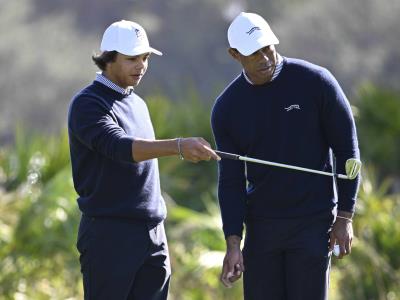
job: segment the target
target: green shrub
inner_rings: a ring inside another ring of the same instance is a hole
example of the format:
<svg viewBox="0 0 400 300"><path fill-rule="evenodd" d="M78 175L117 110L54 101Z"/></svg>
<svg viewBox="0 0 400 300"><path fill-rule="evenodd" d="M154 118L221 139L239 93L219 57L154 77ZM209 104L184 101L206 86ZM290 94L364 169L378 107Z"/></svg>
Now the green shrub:
<svg viewBox="0 0 400 300"><path fill-rule="evenodd" d="M355 240L351 256L340 261L334 259L334 264L336 268L340 299L345 300L349 299L362 300L368 299L381 300L394 300L400 298L400 260L399 256L400 244L400 194L388 194L388 189L390 182L384 181L381 185L377 184L375 173L371 168L363 171L363 179L360 191L354 223Z"/></svg>
<svg viewBox="0 0 400 300"><path fill-rule="evenodd" d="M357 114L357 124L360 142L361 154L364 160L378 168L380 175L385 176L400 176L400 93L393 91L383 89L370 85L365 85L360 88L356 101L358 109Z"/></svg>
<svg viewBox="0 0 400 300"><path fill-rule="evenodd" d="M82 288L78 254L75 244L78 223L80 214L76 202L76 195L72 184L66 132L54 137L48 137L17 130L15 146L0 148L0 299L82 299ZM218 280L225 248L216 196L216 164L211 162L194 165L174 157L159 159L162 188L167 203L169 215L166 224L169 242L173 275L171 285L171 300L240 299L242 294L241 281L231 289L224 289ZM354 225L356 238L352 255L342 261L334 260L331 279L330 300L363 300L367 299L382 300L392 300L400 298L400 255L400 194L389 194L390 181L376 180L378 172L370 168L367 160L362 182ZM202 136L211 141L211 134L208 121L209 109L193 96L187 102L173 103L159 95L148 100L158 138L169 138L177 136ZM360 115L365 120L364 109L361 104ZM365 123L360 123L361 135L365 129ZM381 160L370 159L376 164Z"/></svg>

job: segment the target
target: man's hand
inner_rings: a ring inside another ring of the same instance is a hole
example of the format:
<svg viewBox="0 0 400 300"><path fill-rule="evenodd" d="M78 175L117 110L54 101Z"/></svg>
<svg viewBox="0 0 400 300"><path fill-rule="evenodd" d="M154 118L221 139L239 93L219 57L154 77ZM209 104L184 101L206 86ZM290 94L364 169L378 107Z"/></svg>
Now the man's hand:
<svg viewBox="0 0 400 300"><path fill-rule="evenodd" d="M244 270L243 259L242 253L240 247L240 243L241 239L237 236L229 236L226 241L227 243L227 249L226 254L224 258L221 276L220 277L221 282L223 283L225 287L231 288L233 282L237 281L241 276Z"/></svg>
<svg viewBox="0 0 400 300"><path fill-rule="evenodd" d="M353 238L352 216L350 212L339 211L335 222L333 225L332 230L330 234L330 250L333 250L335 244L339 245L340 249L340 255L337 257L340 259L347 255L351 253L352 242Z"/></svg>
<svg viewBox="0 0 400 300"><path fill-rule="evenodd" d="M210 145L207 141L200 137L192 137L188 138L180 138L178 148L180 148L180 153L185 160L196 163L203 160L208 161L211 159L220 160L220 157L212 150Z"/></svg>

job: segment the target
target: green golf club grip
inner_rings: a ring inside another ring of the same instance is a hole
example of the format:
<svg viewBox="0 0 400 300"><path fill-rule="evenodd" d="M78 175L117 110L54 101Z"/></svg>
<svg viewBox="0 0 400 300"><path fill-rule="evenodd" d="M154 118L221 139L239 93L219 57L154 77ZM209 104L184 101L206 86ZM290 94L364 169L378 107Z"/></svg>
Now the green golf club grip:
<svg viewBox="0 0 400 300"><path fill-rule="evenodd" d="M239 156L241 155L233 154L229 153L220 151L215 151L215 153L219 155L222 158L237 160L239 160Z"/></svg>

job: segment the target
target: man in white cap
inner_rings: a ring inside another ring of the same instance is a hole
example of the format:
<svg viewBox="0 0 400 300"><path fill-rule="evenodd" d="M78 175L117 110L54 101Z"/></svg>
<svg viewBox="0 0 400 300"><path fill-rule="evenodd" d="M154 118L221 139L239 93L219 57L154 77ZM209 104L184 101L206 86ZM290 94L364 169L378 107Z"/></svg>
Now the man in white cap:
<svg viewBox="0 0 400 300"><path fill-rule="evenodd" d="M339 259L350 253L353 235L352 220L359 183L359 176L354 180L346 180L285 169L254 164L246 164L242 161L222 159L219 163L219 179L218 194L227 248L220 279L227 288L243 274L244 299L293 300L318 300L327 299L331 253L335 243L340 246ZM211 121L218 150L261 159L331 172L334 167L332 153L336 156L337 173L345 172L345 161L350 158L360 158L355 125L349 103L338 83L328 70L303 60L283 57L275 50L279 41L265 20L259 15L252 13L241 13L233 21L228 29L229 53L244 69L225 89L217 99L213 108ZM242 254L241 243L244 224L246 225L246 235ZM337 185L337 198L335 194L335 181Z"/></svg>
<svg viewBox="0 0 400 300"><path fill-rule="evenodd" d="M177 138L165 140L156 140L146 103L132 91L140 82L146 71L151 53L162 55L160 51L150 47L145 30L137 23L123 20L112 24L105 31L101 44L101 54L93 56L93 61L101 69L93 83L81 90L71 101L68 118L68 126L74 186L78 194L78 204L82 214L78 235L77 247L79 251L85 299L101 300L150 299L167 299L171 271L166 237L163 222L166 216L166 207L160 191L159 172L156 158L175 155L192 162L219 158L203 138Z"/></svg>

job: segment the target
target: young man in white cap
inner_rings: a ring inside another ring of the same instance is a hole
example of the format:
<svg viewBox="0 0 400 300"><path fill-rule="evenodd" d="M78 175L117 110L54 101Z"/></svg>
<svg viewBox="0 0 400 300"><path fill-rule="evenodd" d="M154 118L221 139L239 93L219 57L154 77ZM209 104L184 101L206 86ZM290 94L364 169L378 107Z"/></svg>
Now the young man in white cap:
<svg viewBox="0 0 400 300"><path fill-rule="evenodd" d="M318 300L327 299L331 251L336 243L340 246L340 258L350 253L353 235L352 220L359 183L359 176L354 180L337 179L337 197L335 197L335 181L330 177L232 160L222 159L219 163L219 182L218 193L227 247L220 280L228 287L243 274L244 293L245 299L292 300ZM340 86L328 70L305 61L281 56L275 49L278 40L267 23L261 16L251 13L241 13L233 21L228 29L229 53L243 67L243 71L233 80L216 100L212 113L212 127L218 150L261 159L332 172L333 165L331 151L336 157L337 173L344 173L346 159L359 157L359 152L355 125L349 104ZM246 227L243 255L240 247L244 223Z"/></svg>
<svg viewBox="0 0 400 300"><path fill-rule="evenodd" d="M179 138L164 140L156 140L146 103L132 91L139 83L146 71L150 54L162 55L160 51L150 47L145 30L137 23L123 20L112 24L105 31L101 44L101 54L93 56L94 63L101 69L93 83L78 93L71 102L68 118L68 125L74 186L79 196L78 202L82 215L78 236L77 247L79 251L85 299L105 300L146 299L167 299L170 276L170 263L163 221L166 216L166 207L160 191L159 172L156 158L175 155L192 162L219 158L203 138Z"/></svg>

